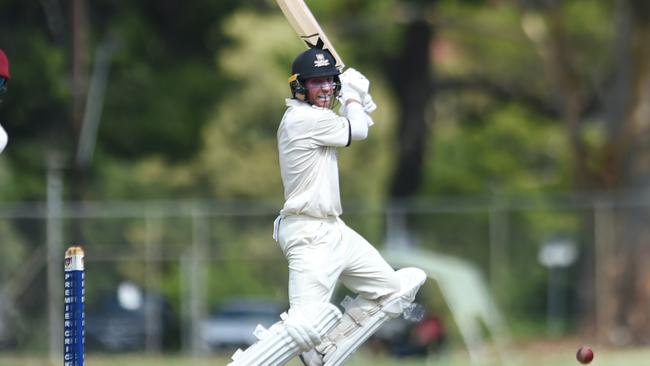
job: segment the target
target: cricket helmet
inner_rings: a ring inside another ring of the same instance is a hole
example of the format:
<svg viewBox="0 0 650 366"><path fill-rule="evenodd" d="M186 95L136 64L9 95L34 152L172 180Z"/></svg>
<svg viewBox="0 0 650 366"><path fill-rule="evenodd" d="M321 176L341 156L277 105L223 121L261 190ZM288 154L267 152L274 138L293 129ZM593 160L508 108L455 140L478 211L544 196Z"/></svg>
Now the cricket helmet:
<svg viewBox="0 0 650 366"><path fill-rule="evenodd" d="M332 76L337 86L336 91L337 95L340 83L338 76L340 72L336 66L336 62L333 56L328 50L317 48L311 48L296 57L292 64L292 74L288 80L293 97L297 94L301 94L306 95L306 90L304 86L305 80L317 77L327 77Z"/></svg>
<svg viewBox="0 0 650 366"><path fill-rule="evenodd" d="M6 55L2 49L0 49L0 77L7 79L10 79L9 65L9 61Z"/></svg>

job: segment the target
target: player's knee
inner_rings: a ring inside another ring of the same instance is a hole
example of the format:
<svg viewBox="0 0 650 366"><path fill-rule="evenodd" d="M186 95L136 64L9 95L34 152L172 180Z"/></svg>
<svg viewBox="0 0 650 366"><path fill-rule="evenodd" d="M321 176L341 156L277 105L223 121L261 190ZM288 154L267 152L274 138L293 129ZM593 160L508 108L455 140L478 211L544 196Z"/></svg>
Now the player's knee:
<svg viewBox="0 0 650 366"><path fill-rule="evenodd" d="M418 268L412 267L407 267L396 271L396 276L399 282L398 291L397 291L386 298L381 302L384 304L384 311L392 316L396 316L402 313L404 309L408 308L415 299L417 293L426 280L426 273Z"/></svg>
<svg viewBox="0 0 650 366"><path fill-rule="evenodd" d="M386 295L382 296L382 298L387 299L398 297L404 297L405 294L412 302L418 290L425 281L426 279L426 275L424 271L414 267L406 267L408 268L403 268L396 271L394 276L386 283Z"/></svg>
<svg viewBox="0 0 650 366"><path fill-rule="evenodd" d="M400 286L403 290L405 286L410 287L418 287L422 285L426 280L427 276L425 272L419 268L413 267L406 267L395 271L400 280Z"/></svg>
<svg viewBox="0 0 650 366"><path fill-rule="evenodd" d="M419 268L411 267L407 267L396 271L400 281L400 289L401 297L406 300L410 302L414 301L416 295L421 286L423 285L426 280L427 276L425 272Z"/></svg>

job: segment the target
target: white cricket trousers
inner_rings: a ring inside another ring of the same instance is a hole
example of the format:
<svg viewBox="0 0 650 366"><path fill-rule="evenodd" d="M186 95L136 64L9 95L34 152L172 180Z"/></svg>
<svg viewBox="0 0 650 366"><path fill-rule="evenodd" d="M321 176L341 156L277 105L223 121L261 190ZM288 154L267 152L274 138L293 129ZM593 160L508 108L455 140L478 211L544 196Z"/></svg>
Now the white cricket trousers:
<svg viewBox="0 0 650 366"><path fill-rule="evenodd" d="M276 229L278 242L288 262L289 270L289 282L288 287L290 306L294 307L314 303L330 302L338 280L351 291L367 299L373 300L400 290L400 282L394 270L371 244L360 235L350 228L339 218L334 217L325 219L294 215L282 217Z"/></svg>

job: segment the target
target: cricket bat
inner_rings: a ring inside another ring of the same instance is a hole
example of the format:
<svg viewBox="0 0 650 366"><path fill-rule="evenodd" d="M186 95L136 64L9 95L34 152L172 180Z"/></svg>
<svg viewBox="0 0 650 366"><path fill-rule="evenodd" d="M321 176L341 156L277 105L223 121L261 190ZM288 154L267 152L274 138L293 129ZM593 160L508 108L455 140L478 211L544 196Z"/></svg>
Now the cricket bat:
<svg viewBox="0 0 650 366"><path fill-rule="evenodd" d="M282 11L290 24L301 40L303 40L308 48L317 48L329 50L336 62L336 67L342 71L345 66L342 60L323 31L304 0L276 0Z"/></svg>

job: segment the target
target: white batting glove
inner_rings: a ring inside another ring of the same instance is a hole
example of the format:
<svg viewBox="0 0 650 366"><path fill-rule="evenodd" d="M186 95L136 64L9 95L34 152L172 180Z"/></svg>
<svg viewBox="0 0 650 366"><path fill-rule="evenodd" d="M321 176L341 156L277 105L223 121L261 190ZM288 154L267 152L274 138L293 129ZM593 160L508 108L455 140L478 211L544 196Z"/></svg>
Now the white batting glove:
<svg viewBox="0 0 650 366"><path fill-rule="evenodd" d="M376 111L377 106L374 102L371 95L368 92L363 99L362 104L364 111L368 114L372 113L375 109Z"/></svg>
<svg viewBox="0 0 650 366"><path fill-rule="evenodd" d="M296 342L303 351L306 351L320 344L321 342L321 338L317 331L310 324L311 320L307 320L304 316L294 309L293 308L288 311L289 314L285 315L286 313L281 315L286 331Z"/></svg>
<svg viewBox="0 0 650 366"><path fill-rule="evenodd" d="M352 100L361 103L363 99L363 95L362 95L356 90L350 87L348 84L342 83L340 92L339 97L343 109L351 99Z"/></svg>
<svg viewBox="0 0 650 366"><path fill-rule="evenodd" d="M370 94L366 94L361 103L364 111L367 115L368 127L375 125L370 115L377 107L372 98ZM340 116L347 116L347 104L342 101L339 111Z"/></svg>
<svg viewBox="0 0 650 366"><path fill-rule="evenodd" d="M369 81L366 77L356 70L352 68L349 68L339 76L341 83L341 101L345 104L348 100L353 99L361 103L369 90Z"/></svg>
<svg viewBox="0 0 650 366"><path fill-rule="evenodd" d="M367 126L370 127L374 125L374 122L372 118L367 114L366 115L367 119L366 117Z"/></svg>
<svg viewBox="0 0 650 366"><path fill-rule="evenodd" d="M340 80L343 85L347 85L351 88L359 92L360 95L364 95L368 93L370 81L362 74L358 71L352 68L348 68L346 71L339 75Z"/></svg>

